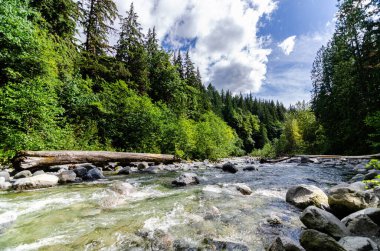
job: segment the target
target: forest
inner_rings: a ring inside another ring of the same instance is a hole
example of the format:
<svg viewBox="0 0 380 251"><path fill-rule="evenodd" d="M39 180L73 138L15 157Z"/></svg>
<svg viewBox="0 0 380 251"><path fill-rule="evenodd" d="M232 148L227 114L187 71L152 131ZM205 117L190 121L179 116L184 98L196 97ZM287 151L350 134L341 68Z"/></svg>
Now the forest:
<svg viewBox="0 0 380 251"><path fill-rule="evenodd" d="M154 26L144 35L132 3L127 13L119 13L114 0L84 0L80 2L68 0L0 0L0 161L8 161L18 150L105 150L138 152L169 153L185 159L211 159L249 154L271 157L301 153L314 154L332 153L337 154L359 154L380 151L380 48L379 5L377 1L347 0L339 2L335 33L330 42L317 53L311 74L313 89L310 103L300 102L287 108L278 101L257 99L253 94L235 94L233 90L217 90L212 83L204 83L189 51L167 51L159 43ZM109 44L110 34L117 34L118 40L115 46ZM121 19L120 30L115 30L113 24Z"/></svg>

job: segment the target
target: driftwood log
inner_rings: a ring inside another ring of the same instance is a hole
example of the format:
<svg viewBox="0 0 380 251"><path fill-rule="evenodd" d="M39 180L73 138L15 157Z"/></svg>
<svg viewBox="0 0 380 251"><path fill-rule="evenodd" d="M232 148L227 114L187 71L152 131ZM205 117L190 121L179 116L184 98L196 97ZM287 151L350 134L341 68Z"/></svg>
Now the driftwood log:
<svg viewBox="0 0 380 251"><path fill-rule="evenodd" d="M55 165L76 164L83 163L104 164L110 162L119 162L123 163L140 162L150 162L167 164L181 161L173 155L158 154L138 153L118 152L96 151L23 151L18 153L12 162L14 168L18 170L44 168Z"/></svg>

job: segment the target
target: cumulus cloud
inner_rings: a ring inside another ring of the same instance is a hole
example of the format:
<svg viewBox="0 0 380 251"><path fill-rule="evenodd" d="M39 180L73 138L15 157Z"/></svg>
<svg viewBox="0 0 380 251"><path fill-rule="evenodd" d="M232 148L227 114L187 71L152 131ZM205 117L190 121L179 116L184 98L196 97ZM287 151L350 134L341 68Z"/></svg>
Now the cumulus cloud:
<svg viewBox="0 0 380 251"><path fill-rule="evenodd" d="M236 93L246 93L251 91L258 92L266 75L266 66L271 50L264 48L262 40L257 34L260 18L267 17L276 9L276 3L272 0L152 0L116 0L120 13L126 13L132 1L144 30L155 26L160 40L173 49L180 48L190 45L190 53L193 60L200 69L203 78L206 83L211 82L220 89L229 89Z"/></svg>
<svg viewBox="0 0 380 251"><path fill-rule="evenodd" d="M278 47L280 47L285 55L290 55L290 53L292 53L294 49L296 40L296 36L291 36L285 39L285 40L278 44Z"/></svg>

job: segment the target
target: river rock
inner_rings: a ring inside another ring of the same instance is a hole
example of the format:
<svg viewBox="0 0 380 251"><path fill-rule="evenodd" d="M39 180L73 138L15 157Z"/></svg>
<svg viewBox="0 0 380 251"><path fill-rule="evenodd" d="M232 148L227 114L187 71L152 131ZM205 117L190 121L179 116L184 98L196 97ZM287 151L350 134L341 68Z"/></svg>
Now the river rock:
<svg viewBox="0 0 380 251"><path fill-rule="evenodd" d="M18 172L14 177L14 179L19 179L26 178L32 176L32 175L31 171L27 170L23 170L25 171Z"/></svg>
<svg viewBox="0 0 380 251"><path fill-rule="evenodd" d="M66 170L68 171L62 171L62 172L58 174L59 182L60 183L64 183L75 182L76 180L76 174L75 172L71 170Z"/></svg>
<svg viewBox="0 0 380 251"><path fill-rule="evenodd" d="M345 187L343 188L334 188L330 189L328 199L330 206L335 215L342 217L346 216L354 212L358 211L362 209L373 207L377 207L378 201L379 203L379 199L373 192L367 191L362 191L356 190L351 187Z"/></svg>
<svg viewBox="0 0 380 251"><path fill-rule="evenodd" d="M303 185L294 186L289 189L286 194L286 201L302 209L312 205L322 208L326 208L329 206L328 202L328 198L327 196L322 190L315 186L311 185L307 185L301 184Z"/></svg>
<svg viewBox="0 0 380 251"><path fill-rule="evenodd" d="M77 177L84 178L86 177L87 173L87 169L85 167L81 166L80 166L78 167L77 167L73 170L77 176Z"/></svg>
<svg viewBox="0 0 380 251"><path fill-rule="evenodd" d="M378 225L367 215L363 214L360 214L355 217L345 220L345 224L350 232L355 235L360 236L365 236L369 237L378 235L380 231L380 229Z"/></svg>
<svg viewBox="0 0 380 251"><path fill-rule="evenodd" d="M128 183L122 182L118 182L113 184L111 184L113 185L109 188L113 191L119 194L123 195L127 195L131 194L136 191L135 187L132 185Z"/></svg>
<svg viewBox="0 0 380 251"><path fill-rule="evenodd" d="M7 190L12 187L12 184L10 182L6 181L4 177L0 177L0 190Z"/></svg>
<svg viewBox="0 0 380 251"><path fill-rule="evenodd" d="M221 212L220 211L217 207L213 206L211 206L206 214L204 218L206 220L212 220L221 216Z"/></svg>
<svg viewBox="0 0 380 251"><path fill-rule="evenodd" d="M349 237L345 237L339 240L339 244L343 247L348 251L377 251L379 250L378 246L375 242L368 238L364 237L351 236Z"/></svg>
<svg viewBox="0 0 380 251"><path fill-rule="evenodd" d="M380 208L367 208L354 213L342 219L342 221L345 225L346 224L351 220L358 217L358 216L365 215L369 217L373 222L379 225L380 225Z"/></svg>
<svg viewBox="0 0 380 251"><path fill-rule="evenodd" d="M379 174L378 170L370 170L366 175L365 173L364 180L371 180L375 178L377 178L375 177L379 175Z"/></svg>
<svg viewBox="0 0 380 251"><path fill-rule="evenodd" d="M103 175L102 171L97 168L92 168L94 169L89 170L86 175L85 179L88 180L92 180L105 179L104 175Z"/></svg>
<svg viewBox="0 0 380 251"><path fill-rule="evenodd" d="M314 229L319 231L330 235L336 239L349 235L349 232L345 225L337 218L332 214L326 211L321 209L314 206L310 206L304 210L301 215L300 219L307 228Z"/></svg>
<svg viewBox="0 0 380 251"><path fill-rule="evenodd" d="M172 182L173 185L178 186L185 186L190 185L199 184L199 180L196 174L192 173L183 173L176 179Z"/></svg>
<svg viewBox="0 0 380 251"><path fill-rule="evenodd" d="M153 174L158 174L159 172L159 167L155 166L150 166L142 171L144 171L144 173Z"/></svg>
<svg viewBox="0 0 380 251"><path fill-rule="evenodd" d="M42 170L39 170L35 172L34 171L33 176L35 176L40 175L46 173Z"/></svg>
<svg viewBox="0 0 380 251"><path fill-rule="evenodd" d="M173 242L173 249L176 251L196 251L201 249L196 245L190 241L189 241L186 239L178 239Z"/></svg>
<svg viewBox="0 0 380 251"><path fill-rule="evenodd" d="M140 170L140 171L148 168L149 166L147 162L142 162L137 165L138 170Z"/></svg>
<svg viewBox="0 0 380 251"><path fill-rule="evenodd" d="M234 164L230 163L226 163L222 166L222 170L226 172L233 173L237 173L238 171L238 169Z"/></svg>
<svg viewBox="0 0 380 251"><path fill-rule="evenodd" d="M286 237L277 237L272 243L269 248L268 251L304 251L305 249L291 239Z"/></svg>
<svg viewBox="0 0 380 251"><path fill-rule="evenodd" d="M9 172L5 171L1 171L0 173L0 177L3 177L6 182L10 181L10 176Z"/></svg>
<svg viewBox="0 0 380 251"><path fill-rule="evenodd" d="M210 247L211 250L218 250L237 251L249 251L249 249L245 244L241 243L232 242L223 240L215 240L217 239L212 240L208 239L209 240L205 240L205 244L206 242ZM209 250L208 248L207 250Z"/></svg>
<svg viewBox="0 0 380 251"><path fill-rule="evenodd" d="M302 247L309 251L345 251L347 250L338 243L338 242L328 235L317 231L312 229L310 229L302 231L300 238L300 242Z"/></svg>
<svg viewBox="0 0 380 251"><path fill-rule="evenodd" d="M128 175L132 172L131 171L130 167L126 167L122 168L122 169L118 171L118 175Z"/></svg>
<svg viewBox="0 0 380 251"><path fill-rule="evenodd" d="M243 171L258 171L258 168L254 166L248 166L244 168L243 167Z"/></svg>
<svg viewBox="0 0 380 251"><path fill-rule="evenodd" d="M364 175L362 174L358 174L353 177L351 179L352 182L361 181L365 180L364 179Z"/></svg>
<svg viewBox="0 0 380 251"><path fill-rule="evenodd" d="M242 194L244 195L248 195L252 194L252 192L251 188L246 185L247 184L240 183L236 183L238 184L235 184L236 189Z"/></svg>
<svg viewBox="0 0 380 251"><path fill-rule="evenodd" d="M57 185L59 180L57 176L48 174L41 174L41 175L18 179L13 185L14 189L19 190L42 188L49 187Z"/></svg>

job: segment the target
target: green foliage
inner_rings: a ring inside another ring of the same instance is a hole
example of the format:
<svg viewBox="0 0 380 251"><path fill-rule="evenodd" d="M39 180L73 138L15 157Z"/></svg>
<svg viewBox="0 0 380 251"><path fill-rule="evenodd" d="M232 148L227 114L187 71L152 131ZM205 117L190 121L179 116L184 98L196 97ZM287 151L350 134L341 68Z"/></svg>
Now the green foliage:
<svg viewBox="0 0 380 251"><path fill-rule="evenodd" d="M366 168L380 170L380 161L376 159L372 159L369 163L366 164Z"/></svg>
<svg viewBox="0 0 380 251"><path fill-rule="evenodd" d="M275 158L277 155L275 145L271 143L266 143L262 149L255 149L251 154L252 156L266 158Z"/></svg>
<svg viewBox="0 0 380 251"><path fill-rule="evenodd" d="M374 150L379 151L380 149L380 111L378 111L373 114L374 115L368 115L365 120L366 125L373 129L372 133L369 134L369 142Z"/></svg>

